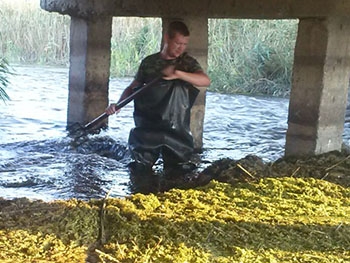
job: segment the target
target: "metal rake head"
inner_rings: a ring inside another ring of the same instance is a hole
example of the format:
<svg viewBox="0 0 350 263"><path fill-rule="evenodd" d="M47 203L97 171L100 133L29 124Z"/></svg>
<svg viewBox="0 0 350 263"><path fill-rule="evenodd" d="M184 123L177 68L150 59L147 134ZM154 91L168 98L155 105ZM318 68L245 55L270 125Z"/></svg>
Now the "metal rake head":
<svg viewBox="0 0 350 263"><path fill-rule="evenodd" d="M79 123L74 123L74 124L67 126L66 130L68 131L68 136L72 138L77 139L81 137L86 136L88 135L88 131L86 130L84 126Z"/></svg>

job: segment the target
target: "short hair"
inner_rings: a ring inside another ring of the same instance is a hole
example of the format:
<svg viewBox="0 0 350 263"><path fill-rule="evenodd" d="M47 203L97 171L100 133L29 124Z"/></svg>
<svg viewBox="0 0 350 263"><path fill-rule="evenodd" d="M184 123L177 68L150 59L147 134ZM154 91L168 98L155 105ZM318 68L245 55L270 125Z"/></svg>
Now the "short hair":
<svg viewBox="0 0 350 263"><path fill-rule="evenodd" d="M176 33L180 33L182 35L186 37L190 35L190 33L186 24L180 21L174 21L170 23L168 27L168 31L167 32L170 39L174 38Z"/></svg>

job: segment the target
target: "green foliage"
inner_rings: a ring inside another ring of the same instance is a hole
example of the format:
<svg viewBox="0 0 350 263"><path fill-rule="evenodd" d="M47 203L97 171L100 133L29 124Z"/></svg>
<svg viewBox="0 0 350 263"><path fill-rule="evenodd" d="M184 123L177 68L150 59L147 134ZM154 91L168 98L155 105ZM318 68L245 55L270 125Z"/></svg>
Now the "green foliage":
<svg viewBox="0 0 350 263"><path fill-rule="evenodd" d="M67 65L69 57L69 34L70 20L69 16L65 16L57 14L53 14L40 9L39 0L31 1L22 1L2 0L0 3L0 56L7 57L10 62L17 63L55 64L56 65Z"/></svg>
<svg viewBox="0 0 350 263"><path fill-rule="evenodd" d="M213 83L212 90L215 91L229 93L240 93L263 94L281 96L287 96L290 90L292 69L297 26L297 20L238 20L224 19L220 20L212 19L209 22L209 52L208 71Z"/></svg>
<svg viewBox="0 0 350 263"><path fill-rule="evenodd" d="M8 95L5 90L9 83L8 76L10 73L11 75L8 63L6 59L2 58L1 60L0 58L0 99L4 101L5 103L5 101L10 99Z"/></svg>
<svg viewBox="0 0 350 263"><path fill-rule="evenodd" d="M113 21L111 45L111 75L120 77L129 76L134 76L138 68L139 64L144 57L160 50L161 29L161 20L153 18L114 18Z"/></svg>

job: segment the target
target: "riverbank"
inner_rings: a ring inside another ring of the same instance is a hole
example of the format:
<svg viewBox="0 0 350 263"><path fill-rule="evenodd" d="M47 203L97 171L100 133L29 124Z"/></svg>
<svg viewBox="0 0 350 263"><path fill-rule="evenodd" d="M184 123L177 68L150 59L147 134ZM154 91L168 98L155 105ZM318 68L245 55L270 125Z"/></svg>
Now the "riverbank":
<svg viewBox="0 0 350 263"><path fill-rule="evenodd" d="M11 200L0 199L1 215L0 220L1 244L0 259L5 262L204 262L348 262L350 255L350 188L350 156L348 152L339 153L335 152L308 158L292 159L281 159L271 163L265 163L255 156L248 156L238 161L227 159L218 160L200 174L197 183L186 189L174 189L163 193L143 195L137 194L122 198L109 198L86 201L72 200L47 202L29 200L24 198Z"/></svg>

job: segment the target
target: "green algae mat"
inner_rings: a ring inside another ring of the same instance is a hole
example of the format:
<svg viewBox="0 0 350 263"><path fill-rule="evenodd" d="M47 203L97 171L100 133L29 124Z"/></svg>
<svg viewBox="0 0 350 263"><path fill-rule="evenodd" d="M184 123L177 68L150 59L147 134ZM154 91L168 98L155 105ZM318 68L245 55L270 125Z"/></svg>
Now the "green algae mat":
<svg viewBox="0 0 350 263"><path fill-rule="evenodd" d="M164 193L143 195L137 194L125 198L84 201L75 200L46 202L23 199L8 200L0 199L0 262L159 262L163 263L208 262L226 263L239 262L350 262L350 188L337 183L310 177L296 177L294 173L289 176L259 178L251 172L256 179L251 181L228 183L211 180L207 185L187 190L174 189Z"/></svg>

